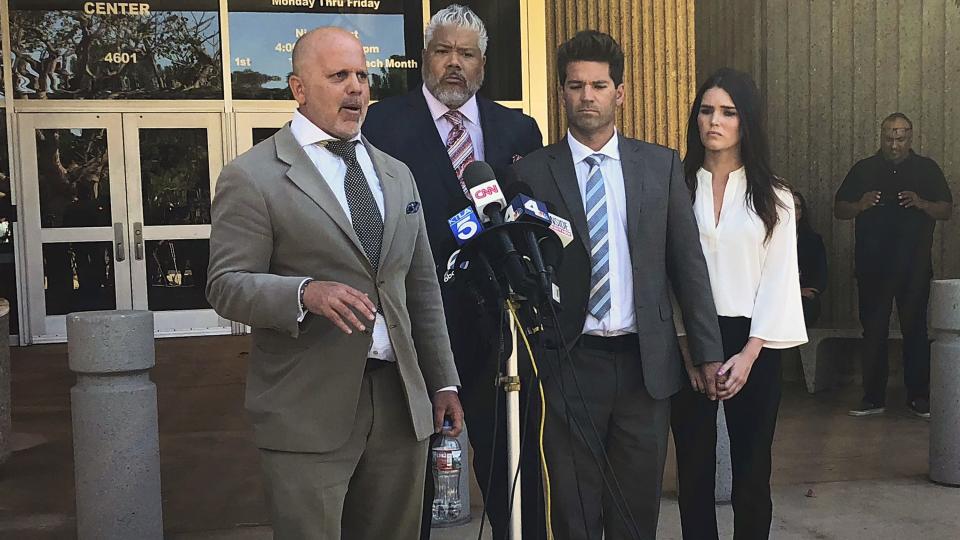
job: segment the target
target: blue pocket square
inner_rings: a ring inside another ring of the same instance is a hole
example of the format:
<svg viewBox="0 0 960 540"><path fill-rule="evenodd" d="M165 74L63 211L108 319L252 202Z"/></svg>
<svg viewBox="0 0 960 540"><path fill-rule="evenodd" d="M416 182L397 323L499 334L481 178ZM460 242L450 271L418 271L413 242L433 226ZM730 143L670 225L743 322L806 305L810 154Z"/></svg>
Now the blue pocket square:
<svg viewBox="0 0 960 540"><path fill-rule="evenodd" d="M415 201L414 202L410 202L406 207L406 214L412 214L418 212L420 208L420 203Z"/></svg>

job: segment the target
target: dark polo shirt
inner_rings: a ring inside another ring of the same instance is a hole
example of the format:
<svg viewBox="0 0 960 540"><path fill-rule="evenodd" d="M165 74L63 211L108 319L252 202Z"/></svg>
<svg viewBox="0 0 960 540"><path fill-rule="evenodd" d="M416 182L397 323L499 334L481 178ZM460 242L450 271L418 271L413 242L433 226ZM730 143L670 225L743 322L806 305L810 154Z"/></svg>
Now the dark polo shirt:
<svg viewBox="0 0 960 540"><path fill-rule="evenodd" d="M860 213L855 220L855 263L857 275L876 274L903 274L908 271L923 272L928 276L932 273L931 252L935 220L918 208L905 208L900 206L897 196L901 191L914 191L923 199L932 202L952 201L952 196L942 171L934 160L912 153L898 165L888 161L879 153L857 162L848 173L836 194L836 201L858 202L864 193L875 190L882 192L879 204Z"/></svg>

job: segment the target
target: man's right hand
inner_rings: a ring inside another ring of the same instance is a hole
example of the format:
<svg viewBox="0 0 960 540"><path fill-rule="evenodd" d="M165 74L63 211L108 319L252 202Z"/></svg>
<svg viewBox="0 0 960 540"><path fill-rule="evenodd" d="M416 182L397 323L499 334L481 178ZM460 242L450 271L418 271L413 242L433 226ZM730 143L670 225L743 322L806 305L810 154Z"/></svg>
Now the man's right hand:
<svg viewBox="0 0 960 540"><path fill-rule="evenodd" d="M699 366L700 372L707 396L710 400L715 401L718 395L717 374L723 364L722 362L709 362Z"/></svg>
<svg viewBox="0 0 960 540"><path fill-rule="evenodd" d="M304 307L312 313L326 317L345 333L352 334L354 329L364 331L366 327L361 318L371 322L375 320L376 307L366 294L345 284L329 281L310 281L304 290L303 299Z"/></svg>
<svg viewBox="0 0 960 540"><path fill-rule="evenodd" d="M860 208L860 212L867 210L879 204L881 196L881 191L869 191L864 194L858 202Z"/></svg>

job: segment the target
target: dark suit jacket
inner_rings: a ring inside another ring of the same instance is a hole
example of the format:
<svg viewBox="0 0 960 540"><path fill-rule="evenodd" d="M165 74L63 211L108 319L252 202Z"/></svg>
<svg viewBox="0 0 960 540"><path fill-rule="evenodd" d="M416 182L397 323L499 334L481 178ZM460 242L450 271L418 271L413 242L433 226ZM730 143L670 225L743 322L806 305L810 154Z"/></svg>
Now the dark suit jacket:
<svg viewBox="0 0 960 540"><path fill-rule="evenodd" d="M363 134L374 146L406 164L413 174L420 193L430 241L436 264L441 265L440 275L448 257L457 247L447 222L450 217L470 204L465 197L420 87L406 94L386 99L370 106L363 125ZM443 287L443 299L451 343L464 391L462 396L466 406L471 397L472 381L491 382L494 373L480 367L493 365L491 354L499 347L496 335L490 335L490 325L478 324L479 314L476 309L476 300L470 297L461 286ZM477 99L484 139L484 161L491 165L501 182L515 159L542 147L542 136L535 120L520 112L502 106L478 95Z"/></svg>
<svg viewBox="0 0 960 540"><path fill-rule="evenodd" d="M677 153L671 149L620 136L619 145L625 187L628 235L633 272L635 313L646 388L655 399L663 399L678 391L686 378L680 354L669 292L671 284L681 308L694 365L724 359L714 302L689 193L683 179L683 170ZM555 206L559 215L570 218L576 239L564 249L564 259L556 275L563 308L559 313L560 325L567 347L572 347L581 334L586 317L590 278L590 263L586 217L569 145L565 139L534 153L514 165L518 178L532 187L536 197Z"/></svg>

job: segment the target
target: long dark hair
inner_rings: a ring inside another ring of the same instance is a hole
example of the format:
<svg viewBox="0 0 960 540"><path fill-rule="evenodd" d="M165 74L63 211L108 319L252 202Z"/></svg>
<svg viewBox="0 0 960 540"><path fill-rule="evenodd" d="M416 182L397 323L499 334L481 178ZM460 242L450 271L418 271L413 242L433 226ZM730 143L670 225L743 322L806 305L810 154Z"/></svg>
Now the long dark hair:
<svg viewBox="0 0 960 540"><path fill-rule="evenodd" d="M706 151L701 139L697 120L705 92L713 88L720 88L730 95L739 117L740 157L745 169L747 179L746 196L747 202L764 224L766 231L765 240L769 240L775 227L779 221L777 207L786 207L776 194L778 188L790 189L788 185L772 171L768 141L763 123L762 104L757 87L750 75L730 68L721 68L709 77L699 88L692 107L687 126L687 151L684 161L685 179L693 200L696 196L697 173L703 165Z"/></svg>

